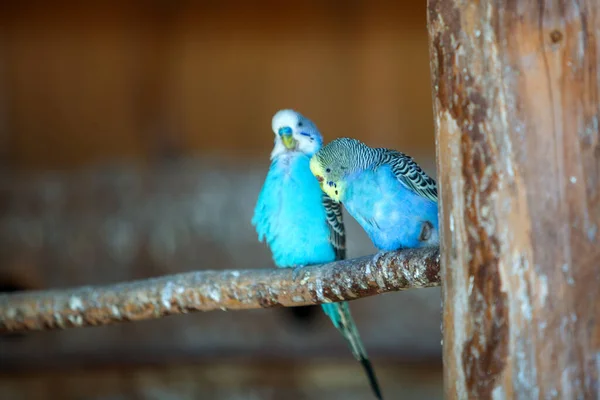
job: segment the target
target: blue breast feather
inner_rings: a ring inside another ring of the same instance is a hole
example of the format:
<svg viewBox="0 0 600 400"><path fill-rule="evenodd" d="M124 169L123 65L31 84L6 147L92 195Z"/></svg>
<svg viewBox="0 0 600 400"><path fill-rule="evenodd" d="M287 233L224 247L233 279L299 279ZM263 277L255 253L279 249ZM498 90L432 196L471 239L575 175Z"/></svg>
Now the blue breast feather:
<svg viewBox="0 0 600 400"><path fill-rule="evenodd" d="M286 154L272 161L271 165L257 202L252 223L256 228L260 241L266 241L271 250L275 264L279 267L289 267L330 262L335 260L335 254L332 246L329 241L329 229L327 225L325 211L322 204L322 193L317 181L309 170L309 157L299 154Z"/></svg>
<svg viewBox="0 0 600 400"><path fill-rule="evenodd" d="M347 210L359 223L367 233L377 248L386 251L395 250L401 248L410 248L419 247L425 245L418 240L421 232L423 222L428 221L433 225L433 237L438 238L438 214L437 203L417 194L400 182L393 173L390 167L386 165L373 170L363 171L346 178L346 187L343 202Z"/></svg>

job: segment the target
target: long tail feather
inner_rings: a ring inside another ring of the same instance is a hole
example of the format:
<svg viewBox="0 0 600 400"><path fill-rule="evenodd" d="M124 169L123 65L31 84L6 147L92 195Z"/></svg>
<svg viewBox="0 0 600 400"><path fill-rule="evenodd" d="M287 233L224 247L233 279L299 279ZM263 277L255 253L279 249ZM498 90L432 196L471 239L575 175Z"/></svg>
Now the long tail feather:
<svg viewBox="0 0 600 400"><path fill-rule="evenodd" d="M361 363L366 372L372 389L377 399L383 400L380 388L376 377L375 372L369 359L365 358L360 360Z"/></svg>
<svg viewBox="0 0 600 400"><path fill-rule="evenodd" d="M351 315L349 306L347 302L333 303L322 304L322 307L327 316L331 319L334 325L347 341L354 356L362 365L368 377L370 384L375 395L379 400L383 400L380 388L373 368L369 360L365 349L360 338L357 328Z"/></svg>

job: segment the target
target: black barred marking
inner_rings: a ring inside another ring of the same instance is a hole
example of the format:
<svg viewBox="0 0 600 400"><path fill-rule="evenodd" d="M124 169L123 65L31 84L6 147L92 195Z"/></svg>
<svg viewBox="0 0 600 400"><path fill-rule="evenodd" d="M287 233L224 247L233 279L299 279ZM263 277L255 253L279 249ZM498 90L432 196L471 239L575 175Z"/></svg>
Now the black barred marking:
<svg viewBox="0 0 600 400"><path fill-rule="evenodd" d="M345 235L345 230L342 211L341 204L333 201L330 197L323 193L322 201L326 214L326 220L329 228L330 234L329 240L333 246L336 257L336 260L341 260L346 258Z"/></svg>
<svg viewBox="0 0 600 400"><path fill-rule="evenodd" d="M398 151L382 148L377 150L380 156L376 166L386 165L390 165L395 176L406 186L421 196L437 202L438 200L436 181L427 175L411 157Z"/></svg>
<svg viewBox="0 0 600 400"><path fill-rule="evenodd" d="M332 172L325 176L329 183L342 179L345 174L361 170L374 169L383 165L390 165L393 173L402 184L419 195L435 202L438 200L437 188L435 180L428 176L411 157L398 151L385 148L371 148L359 140L348 138L338 138L322 148L316 155L317 159Z"/></svg>

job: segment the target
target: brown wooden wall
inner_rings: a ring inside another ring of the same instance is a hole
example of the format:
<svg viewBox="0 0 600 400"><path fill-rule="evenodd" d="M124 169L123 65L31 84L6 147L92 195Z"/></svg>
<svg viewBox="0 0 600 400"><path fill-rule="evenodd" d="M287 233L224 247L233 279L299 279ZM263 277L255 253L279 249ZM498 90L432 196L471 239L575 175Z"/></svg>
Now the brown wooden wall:
<svg viewBox="0 0 600 400"><path fill-rule="evenodd" d="M265 157L272 144L270 118L278 108L297 108L316 122L327 138L349 136L433 157L433 136L424 2L344 1L255 2L231 1L216 2L154 1L124 5L96 3L76 6L27 1L0 7L0 144L3 148L3 164L15 169L69 168L117 159L143 160L179 154L226 153Z"/></svg>
<svg viewBox="0 0 600 400"><path fill-rule="evenodd" d="M68 4L25 1L0 4L0 291L106 283L198 269L271 267L269 251L257 240L249 219L265 173L272 144L270 120L277 108L295 108L315 121L326 137L354 136L374 145L392 146L415 156L428 172L434 173L434 152L425 3L384 1L157 1ZM353 361L343 340L320 312L294 318L288 310L258 310L247 312L194 314L136 324L34 334L13 338L0 337L0 398L35 399L166 399L259 399L368 398L369 390L359 365ZM353 313L388 398L441 399L440 293L438 288L379 296L352 303ZM363 231L346 215L350 257L375 252ZM155 162L185 156L168 164Z"/></svg>

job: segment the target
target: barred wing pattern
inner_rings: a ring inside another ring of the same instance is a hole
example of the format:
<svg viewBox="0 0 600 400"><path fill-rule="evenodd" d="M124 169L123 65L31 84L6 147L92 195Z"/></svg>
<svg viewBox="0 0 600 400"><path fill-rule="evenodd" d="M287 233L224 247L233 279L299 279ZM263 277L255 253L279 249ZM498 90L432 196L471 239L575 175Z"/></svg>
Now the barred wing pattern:
<svg viewBox="0 0 600 400"><path fill-rule="evenodd" d="M341 260L346 258L345 233L345 229L343 221L342 207L340 203L337 203L324 193L323 194L322 202L326 212L326 218L330 233L330 241L334 249L336 260Z"/></svg>
<svg viewBox="0 0 600 400"><path fill-rule="evenodd" d="M380 165L386 164L390 165L395 176L406 186L421 196L437 202L438 200L436 181L427 175L413 159L403 153L394 150L384 149L386 150L381 159Z"/></svg>

